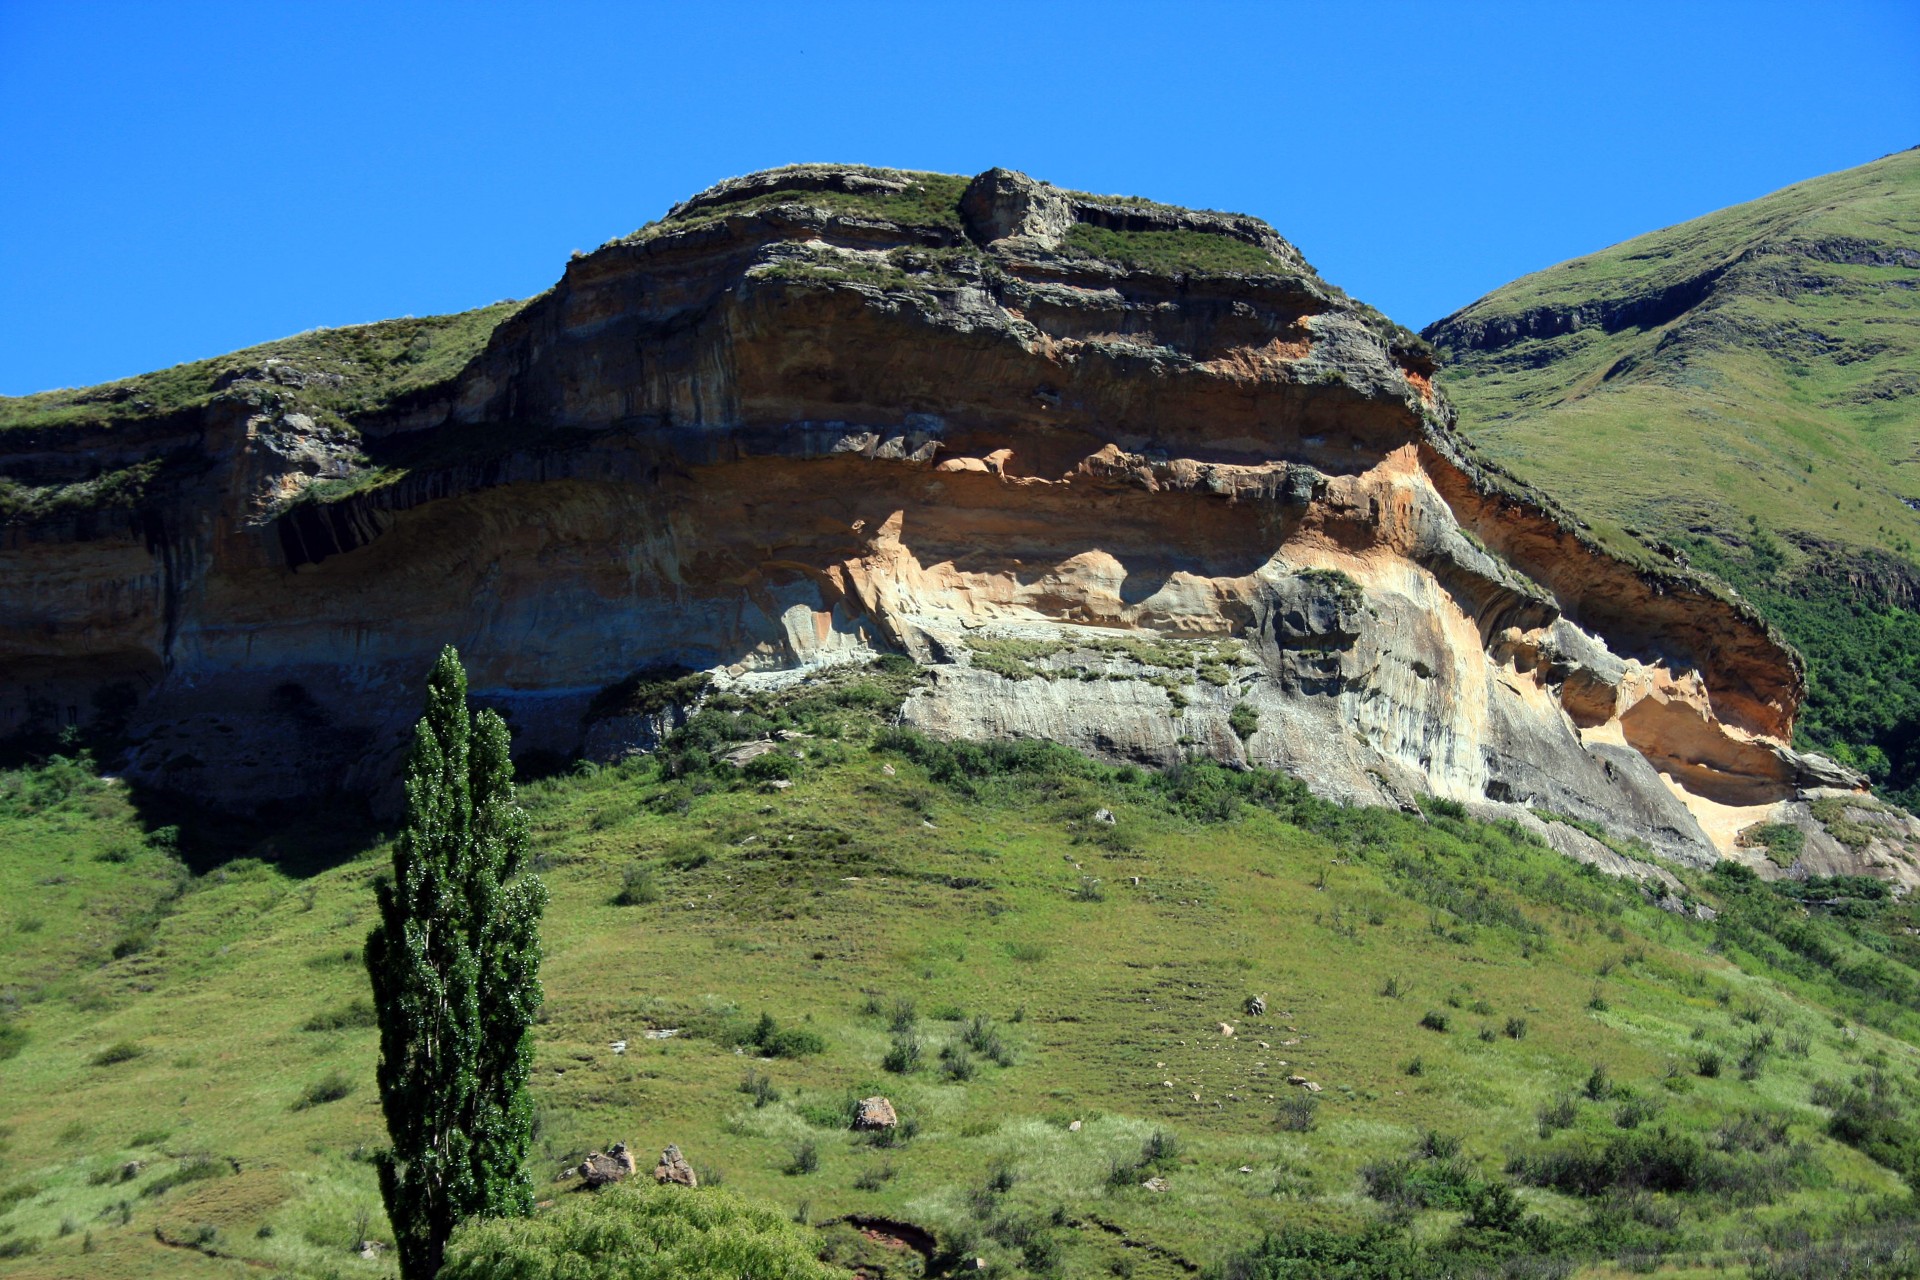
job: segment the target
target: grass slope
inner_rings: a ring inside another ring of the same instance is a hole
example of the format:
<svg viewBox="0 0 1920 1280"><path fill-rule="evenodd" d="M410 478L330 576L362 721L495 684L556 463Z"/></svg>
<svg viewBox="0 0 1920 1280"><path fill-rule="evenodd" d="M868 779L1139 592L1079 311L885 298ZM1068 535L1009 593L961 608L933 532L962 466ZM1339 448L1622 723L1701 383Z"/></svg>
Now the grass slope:
<svg viewBox="0 0 1920 1280"><path fill-rule="evenodd" d="M1920 639L1920 621L1879 587L1920 579L1920 324L1920 149L1825 177L1550 268L1510 284L1425 331L1449 360L1442 379L1475 445L1588 518L1607 541L1630 550L1637 540L1667 542L1732 578L1806 653L1814 675L1807 741L1851 756L1898 790L1920 784L1920 670L1855 649L1850 632L1890 629ZM1488 340L1501 331L1536 335Z"/></svg>
<svg viewBox="0 0 1920 1280"><path fill-rule="evenodd" d="M1284 778L1198 767L1160 776L1096 766L1053 747L951 748L874 730L906 676L887 672L799 687L780 708L718 702L658 758L527 785L539 868L552 893L536 1076L540 1182L615 1139L650 1155L675 1141L711 1181L815 1224L850 1214L915 1222L1000 1274L1177 1276L1231 1264L1237 1275L1327 1274L1297 1260L1363 1246L1367 1255L1539 1245L1564 1255L1537 1274L1613 1275L1624 1262L1676 1275L1790 1264L1796 1249L1837 1234L1903 1247L1878 1221L1908 1202L1896 1167L1919 1179L1915 914L1856 883L1812 886L1812 910L1740 875L1701 878L1683 892L1721 910L1712 923L1656 910L1633 888L1565 862L1514 828L1324 805ZM0 776L0 1098L0 1251L10 1276L390 1275L358 1242L386 1236L368 1153L381 1139L360 951L387 851L379 844L304 880L248 859L189 877L167 831L146 831L120 785L61 762ZM849 1099L890 1095L912 1134L878 1146L846 1130ZM713 763L714 749L776 724L813 733L740 773ZM842 1262L875 1254L856 1231L821 1236ZM917 1274L916 1259L883 1253L888 1275Z"/></svg>

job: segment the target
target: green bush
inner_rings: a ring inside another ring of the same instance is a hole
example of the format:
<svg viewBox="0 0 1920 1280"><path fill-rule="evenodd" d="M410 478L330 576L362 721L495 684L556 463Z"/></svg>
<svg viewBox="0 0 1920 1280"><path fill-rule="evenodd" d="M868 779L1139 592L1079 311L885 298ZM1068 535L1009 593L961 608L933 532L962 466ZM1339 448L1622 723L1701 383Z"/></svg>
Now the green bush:
<svg viewBox="0 0 1920 1280"><path fill-rule="evenodd" d="M376 1014L369 1000L357 998L344 1005L315 1015L302 1024L302 1029L311 1032L333 1031L374 1027L376 1023Z"/></svg>
<svg viewBox="0 0 1920 1280"><path fill-rule="evenodd" d="M1743 843L1763 847L1770 861L1784 868L1790 868L1798 859L1804 848L1804 833L1795 825L1783 823L1760 824L1741 833Z"/></svg>
<svg viewBox="0 0 1920 1280"><path fill-rule="evenodd" d="M294 1110L304 1110L344 1099L353 1092L354 1084L348 1077L336 1071L308 1085L294 1105Z"/></svg>
<svg viewBox="0 0 1920 1280"><path fill-rule="evenodd" d="M99 1067L119 1064L138 1058L146 1052L144 1048L131 1042L121 1041L98 1051L91 1060L92 1065Z"/></svg>
<svg viewBox="0 0 1920 1280"><path fill-rule="evenodd" d="M817 1238L785 1215L722 1190L628 1183L588 1196L572 1197L562 1206L528 1219L493 1219L466 1223L452 1237L438 1280L741 1280L847 1280L848 1273L816 1260Z"/></svg>
<svg viewBox="0 0 1920 1280"><path fill-rule="evenodd" d="M644 864L632 864L623 868L621 887L612 900L614 905L621 906L647 905L660 901L661 893L652 867Z"/></svg>
<svg viewBox="0 0 1920 1280"><path fill-rule="evenodd" d="M144 1197L157 1197L178 1186L226 1176L235 1171L227 1161L207 1156L194 1156L183 1160L173 1168L155 1178L142 1188L140 1194Z"/></svg>
<svg viewBox="0 0 1920 1280"><path fill-rule="evenodd" d="M794 1058L818 1054L825 1050L824 1038L813 1031L797 1028L783 1028L768 1014L763 1012L758 1021L741 1042L757 1049L762 1056Z"/></svg>

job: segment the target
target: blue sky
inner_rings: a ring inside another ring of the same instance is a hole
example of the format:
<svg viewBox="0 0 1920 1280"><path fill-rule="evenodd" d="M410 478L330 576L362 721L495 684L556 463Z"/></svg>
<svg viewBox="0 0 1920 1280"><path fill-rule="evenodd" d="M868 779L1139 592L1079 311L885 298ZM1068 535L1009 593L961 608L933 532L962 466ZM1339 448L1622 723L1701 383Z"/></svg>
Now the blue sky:
<svg viewBox="0 0 1920 1280"><path fill-rule="evenodd" d="M842 160L969 173L1000 163L1067 186L1259 214L1297 243L1327 278L1417 327L1529 270L1920 142L1920 3L1298 4L564 4L102 4L0 0L0 394L120 377L320 326L460 309L539 291L555 280L568 253L629 231L716 179L789 161Z"/></svg>

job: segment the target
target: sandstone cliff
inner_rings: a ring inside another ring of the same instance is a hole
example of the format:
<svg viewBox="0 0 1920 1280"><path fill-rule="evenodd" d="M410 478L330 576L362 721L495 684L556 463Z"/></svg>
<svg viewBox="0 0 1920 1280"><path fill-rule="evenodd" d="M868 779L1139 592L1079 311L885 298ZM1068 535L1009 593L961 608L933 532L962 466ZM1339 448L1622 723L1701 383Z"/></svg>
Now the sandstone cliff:
<svg viewBox="0 0 1920 1280"><path fill-rule="evenodd" d="M800 166L720 184L634 235L574 259L554 289L503 316L458 371L355 397L360 368L238 357L175 380L167 403L104 389L0 409L0 469L15 496L0 563L0 733L105 715L127 721L131 777L216 804L253 804L371 786L388 776L433 651L459 644L479 693L509 714L523 748L609 752L648 745L663 721L601 722L595 695L636 672L668 664L713 671L720 686L778 682L814 665L905 652L930 673L903 717L945 735L1041 735L1109 756L1165 765L1190 752L1292 770L1338 799L1405 804L1424 791L1517 816L1582 858L1616 857L1557 814L1645 840L1663 855L1700 862L1735 848L1739 816L1857 778L1786 746L1802 690L1799 662L1750 611L1706 580L1611 559L1569 518L1475 458L1454 431L1425 344L1319 280L1295 249L1259 220L1066 192L1000 169L967 179L855 167Z"/></svg>

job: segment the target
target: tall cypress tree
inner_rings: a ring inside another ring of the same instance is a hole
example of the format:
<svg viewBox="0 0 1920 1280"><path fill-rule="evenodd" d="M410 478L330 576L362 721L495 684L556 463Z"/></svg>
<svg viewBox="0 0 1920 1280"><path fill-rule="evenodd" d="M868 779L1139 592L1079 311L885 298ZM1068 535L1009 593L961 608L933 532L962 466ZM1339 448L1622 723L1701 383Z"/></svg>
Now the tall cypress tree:
<svg viewBox="0 0 1920 1280"><path fill-rule="evenodd" d="M468 714L466 673L450 645L434 666L406 769L407 823L393 846L393 879L376 884L380 917L365 950L382 1042L377 1080L392 1146L379 1162L381 1187L405 1280L428 1280L439 1270L446 1241L457 1224L470 1217L524 1216L532 1210L532 1186L524 1166L531 1141L532 1109L526 1086L532 1059L531 1025L540 1002L538 925L547 895L537 879L519 876L528 842L525 813L515 804L507 727L491 709Z"/></svg>

